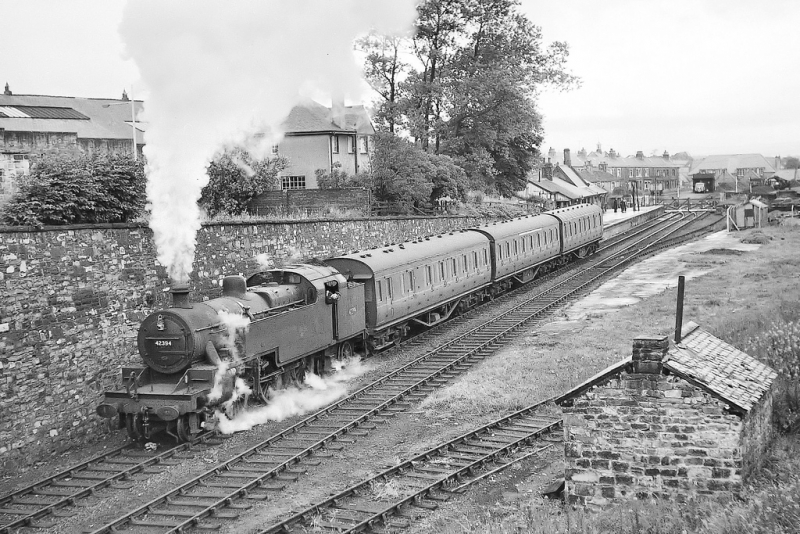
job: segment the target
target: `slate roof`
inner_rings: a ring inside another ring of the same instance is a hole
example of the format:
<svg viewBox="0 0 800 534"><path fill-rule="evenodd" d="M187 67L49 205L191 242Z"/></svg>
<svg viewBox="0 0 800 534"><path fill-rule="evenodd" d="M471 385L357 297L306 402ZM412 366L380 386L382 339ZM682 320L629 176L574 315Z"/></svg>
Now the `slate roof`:
<svg viewBox="0 0 800 534"><path fill-rule="evenodd" d="M579 174L583 179L591 184L609 182L616 182L621 180L621 178L616 177L610 173L593 168L578 171Z"/></svg>
<svg viewBox="0 0 800 534"><path fill-rule="evenodd" d="M88 98L34 95L10 95L0 94L0 108L17 111L0 115L0 128L10 131L35 132L76 133L78 138L99 139L131 139L132 134L131 117L131 102L117 99ZM142 132L145 128L137 122L137 143L144 144ZM135 101L134 105L137 121L143 105L142 101Z"/></svg>
<svg viewBox="0 0 800 534"><path fill-rule="evenodd" d="M586 157L595 167L599 167L599 164L603 162L607 163L608 167L615 168L677 168L681 167L681 163L669 160L656 156L646 156L641 159L634 157L624 157L618 156L614 157L594 155L591 154Z"/></svg>
<svg viewBox="0 0 800 534"><path fill-rule="evenodd" d="M715 179L717 188L725 190L733 191L737 190L737 183L738 185L738 191L748 191L750 188L750 175L758 176L753 173L748 173L744 176L735 176L726 170L721 173L717 173Z"/></svg>
<svg viewBox="0 0 800 534"><path fill-rule="evenodd" d="M773 369L700 328L695 322L690 322L683 326L680 344L671 346L663 363L664 368L708 391L745 412L750 410L769 389L777 374Z"/></svg>
<svg viewBox="0 0 800 534"><path fill-rule="evenodd" d="M698 172L702 169L707 170L711 169L715 170L726 169L734 175L739 168L764 168L764 172L775 172L774 167L760 154L731 154L729 155L713 155L694 160L691 169L690 174L694 174Z"/></svg>
<svg viewBox="0 0 800 534"><path fill-rule="evenodd" d="M529 184L540 188L549 193L558 193L571 200L582 198L586 196L579 188L561 180L552 180L543 179L540 181L528 181Z"/></svg>
<svg viewBox="0 0 800 534"><path fill-rule="evenodd" d="M567 392L553 399L553 402L560 405L567 403L590 389L596 385L606 382L610 378L624 371L628 370L628 366L632 364L632 356L629 356L624 359L606 368Z"/></svg>
<svg viewBox="0 0 800 534"><path fill-rule="evenodd" d="M373 126L364 106L344 106L343 111L343 117L335 117L332 109L313 101L309 100L294 107L284 121L282 126L287 134L331 133L351 133L355 130L362 135L374 135L375 131Z"/></svg>

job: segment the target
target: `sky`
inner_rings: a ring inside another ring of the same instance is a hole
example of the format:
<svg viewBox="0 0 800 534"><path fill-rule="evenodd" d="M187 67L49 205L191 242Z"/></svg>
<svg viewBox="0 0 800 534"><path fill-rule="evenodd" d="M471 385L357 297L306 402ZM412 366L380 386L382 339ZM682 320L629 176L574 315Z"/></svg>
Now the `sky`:
<svg viewBox="0 0 800 534"><path fill-rule="evenodd" d="M570 45L569 70L583 80L580 88L568 92L544 89L537 100L544 119L545 139L541 149L594 149L598 144L628 156L641 149L646 154L686 151L693 155L759 152L765 156L800 155L800 2L795 0L603 0L562 0L554 1L522 0L521 10L542 29L544 42L565 41ZM128 57L119 32L125 0L0 0L0 11L7 22L0 33L0 84L8 82L13 93L93 97L120 97L123 90L146 99L148 94L135 63Z"/></svg>

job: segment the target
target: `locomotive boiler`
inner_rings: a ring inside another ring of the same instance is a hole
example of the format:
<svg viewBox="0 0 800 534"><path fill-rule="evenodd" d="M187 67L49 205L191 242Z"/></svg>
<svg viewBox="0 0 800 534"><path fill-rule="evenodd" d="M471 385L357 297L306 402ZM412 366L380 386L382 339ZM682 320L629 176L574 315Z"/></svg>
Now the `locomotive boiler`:
<svg viewBox="0 0 800 534"><path fill-rule="evenodd" d="M222 281L222 296L203 302L190 302L188 286L176 286L171 289L173 305L148 316L139 327L137 345L144 366L122 368L118 387L105 393L104 401L96 410L104 418L119 416L119 423L133 439L147 438L160 429L182 442L202 430L220 404L233 401L241 391L266 401L269 389L302 381L307 370L320 374L329 368L333 359L346 359L364 345L364 305L363 286L346 280L336 270L324 265L296 265L257 273L249 277L227 276Z"/></svg>

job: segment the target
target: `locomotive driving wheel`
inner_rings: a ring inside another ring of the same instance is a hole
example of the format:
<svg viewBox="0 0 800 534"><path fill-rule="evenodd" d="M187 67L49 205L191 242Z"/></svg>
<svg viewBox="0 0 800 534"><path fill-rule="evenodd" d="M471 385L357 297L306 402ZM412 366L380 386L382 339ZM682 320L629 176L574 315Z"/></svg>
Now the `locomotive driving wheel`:
<svg viewBox="0 0 800 534"><path fill-rule="evenodd" d="M191 436L189 418L189 414L184 415L175 420L176 426L176 433L179 439L179 443L183 443L187 442L191 440Z"/></svg>

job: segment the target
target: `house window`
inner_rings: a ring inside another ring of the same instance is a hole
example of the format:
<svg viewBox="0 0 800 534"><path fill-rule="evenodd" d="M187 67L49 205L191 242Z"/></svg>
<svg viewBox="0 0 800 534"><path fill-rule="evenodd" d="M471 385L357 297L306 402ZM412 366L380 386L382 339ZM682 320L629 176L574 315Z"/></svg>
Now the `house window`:
<svg viewBox="0 0 800 534"><path fill-rule="evenodd" d="M649 170L651 169L647 168L644 168L644 177L649 177Z"/></svg>
<svg viewBox="0 0 800 534"><path fill-rule="evenodd" d="M284 176L280 178L282 182L281 184L282 190L291 190L306 189L305 176Z"/></svg>
<svg viewBox="0 0 800 534"><path fill-rule="evenodd" d="M355 152L355 141L353 136L348 136L347 139L347 145L348 145L347 149L348 153L352 153L351 154Z"/></svg>
<svg viewBox="0 0 800 534"><path fill-rule="evenodd" d="M335 135L334 134L331 138L331 147L332 153L337 154L339 153L339 137Z"/></svg>
<svg viewBox="0 0 800 534"><path fill-rule="evenodd" d="M366 154L368 151L368 138L365 136L360 136L359 139L359 152L362 154Z"/></svg>

